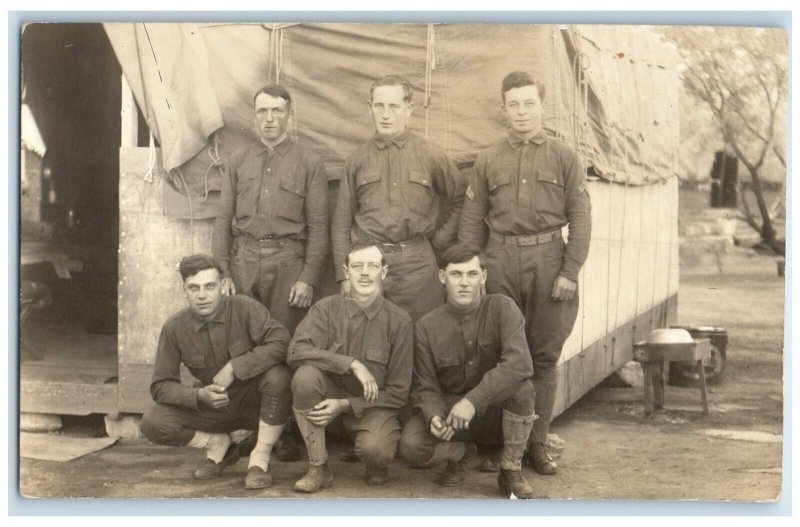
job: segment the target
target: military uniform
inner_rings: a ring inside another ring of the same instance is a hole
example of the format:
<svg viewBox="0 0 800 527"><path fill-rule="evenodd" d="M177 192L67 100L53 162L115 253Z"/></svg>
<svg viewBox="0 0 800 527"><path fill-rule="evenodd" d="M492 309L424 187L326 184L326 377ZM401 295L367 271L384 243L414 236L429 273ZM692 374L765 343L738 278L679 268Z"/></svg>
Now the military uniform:
<svg viewBox="0 0 800 527"><path fill-rule="evenodd" d="M321 158L287 138L273 148L258 142L231 155L223 182L219 214L214 227L212 243L213 253L222 266L224 276L233 279L237 292L257 299L268 307L272 315L292 332L308 310L290 306L288 302L291 287L297 280L318 288L320 275L328 250L329 217L328 210L328 181Z"/></svg>
<svg viewBox="0 0 800 527"><path fill-rule="evenodd" d="M285 361L289 337L288 331L272 317L264 306L245 296L222 297L218 311L210 321L205 321L187 308L170 318L163 327L159 339L150 391L156 405L144 414L141 423L142 433L153 443L181 446L187 445L196 431L222 433L242 429L257 430L259 418L270 425L284 425L288 420L292 405L290 387L292 372ZM233 366L234 380L227 390L230 401L224 408L212 409L198 407L197 395L200 388L181 385L180 372L181 362L205 386L213 383L213 377L229 362Z"/></svg>
<svg viewBox="0 0 800 527"><path fill-rule="evenodd" d="M324 429L301 417L321 401L331 398L349 400L353 412L338 416L344 428L355 436L355 452L368 466L385 467L393 460L400 433L399 413L407 400L411 382L413 356L412 323L408 314L389 301L379 296L373 303L363 309L352 299L341 294L325 298L315 304L298 327L289 347L288 364L296 370L292 381L295 415L308 449L310 465L318 466L324 465L328 457L324 439ZM356 359L363 363L375 378L379 390L377 400L368 403L364 398L362 385L349 371L351 363Z"/></svg>
<svg viewBox="0 0 800 527"><path fill-rule="evenodd" d="M504 443L501 468L519 471L522 456L534 418L534 391L530 379L533 369L525 335L523 315L513 301L503 295L485 295L476 307L461 308L448 303L427 314L415 326L415 356L411 401L416 412L404 427L400 444L400 454L412 465L422 466L449 459L453 450L459 449L458 442L494 443L499 439ZM467 430L457 431L451 442L443 442L429 432L430 420L437 415L445 420L452 406L465 397L476 408L476 414Z"/></svg>
<svg viewBox="0 0 800 527"><path fill-rule="evenodd" d="M486 287L487 293L500 293L511 297L523 311L534 370L533 380L536 391L536 412L540 417L534 426L532 438L537 443L545 443L555 397L556 367L563 345L573 328L578 308L578 291L571 300L557 301L551 297L555 281L560 276L576 282L578 273L588 254L591 228L589 196L585 189L585 176L577 155L565 144L546 137L542 131L531 139L523 140L513 133L479 154L476 161L459 227L459 240L485 247L488 276ZM569 224L569 242L563 242L560 230Z"/></svg>
<svg viewBox="0 0 800 527"><path fill-rule="evenodd" d="M383 295L409 313L414 321L444 302L444 290L438 279L438 267L434 250L442 251L455 241L466 183L457 168L438 147L406 131L390 141L384 141L376 137L365 144L346 162L344 175L341 181L332 228L332 241L337 280L344 280L343 266L352 241L366 238L381 244L390 271L383 284ZM450 209L441 227L437 227L441 196L449 201Z"/></svg>

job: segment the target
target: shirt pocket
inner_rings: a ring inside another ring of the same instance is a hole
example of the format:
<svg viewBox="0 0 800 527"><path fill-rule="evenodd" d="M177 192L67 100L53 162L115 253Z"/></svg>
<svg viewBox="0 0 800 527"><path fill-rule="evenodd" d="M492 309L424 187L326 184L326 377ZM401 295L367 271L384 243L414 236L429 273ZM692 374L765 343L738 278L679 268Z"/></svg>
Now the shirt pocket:
<svg viewBox="0 0 800 527"><path fill-rule="evenodd" d="M228 347L228 351L231 357L234 358L242 355L250 351L253 347L250 342L242 341L237 341L232 344Z"/></svg>
<svg viewBox="0 0 800 527"><path fill-rule="evenodd" d="M410 170L408 178L408 192L407 199L408 205L411 210L427 217L431 212L433 200L435 196L435 192L433 188L432 177L428 172L417 170Z"/></svg>
<svg viewBox="0 0 800 527"><path fill-rule="evenodd" d="M534 201L537 212L554 215L560 217L564 216L565 202L563 177L559 172L550 168L539 168L537 171L537 187Z"/></svg>
<svg viewBox="0 0 800 527"><path fill-rule="evenodd" d="M248 171L248 173L239 175L236 185L236 213L235 215L237 219L245 218L254 215L257 209L257 202L259 190L260 179L254 171Z"/></svg>
<svg viewBox="0 0 800 527"><path fill-rule="evenodd" d="M490 209L489 213L491 218L496 221L505 217L510 214L515 205L515 197L511 182L510 174L504 170L494 169L487 173L487 190L489 195Z"/></svg>
<svg viewBox="0 0 800 527"><path fill-rule="evenodd" d="M366 360L374 362L384 365L388 364L389 358L389 351L387 347L369 347L366 352Z"/></svg>
<svg viewBox="0 0 800 527"><path fill-rule="evenodd" d="M451 350L446 347L441 350L441 352L433 353L433 358L437 371L441 371L453 368L459 365L459 360L457 355Z"/></svg>
<svg viewBox="0 0 800 527"><path fill-rule="evenodd" d="M275 203L276 215L294 222L303 222L305 218L305 199L307 195L307 190L305 184L305 175L301 167L298 167L280 176L280 190L277 202Z"/></svg>
<svg viewBox="0 0 800 527"><path fill-rule="evenodd" d="M181 351L181 362L190 370L198 370L206 368L205 357L203 353L193 347L189 349Z"/></svg>
<svg viewBox="0 0 800 527"><path fill-rule="evenodd" d="M381 174L376 170L365 170L358 173L355 178L355 185L358 208L359 212L368 212L379 209L384 205L384 198L381 186Z"/></svg>

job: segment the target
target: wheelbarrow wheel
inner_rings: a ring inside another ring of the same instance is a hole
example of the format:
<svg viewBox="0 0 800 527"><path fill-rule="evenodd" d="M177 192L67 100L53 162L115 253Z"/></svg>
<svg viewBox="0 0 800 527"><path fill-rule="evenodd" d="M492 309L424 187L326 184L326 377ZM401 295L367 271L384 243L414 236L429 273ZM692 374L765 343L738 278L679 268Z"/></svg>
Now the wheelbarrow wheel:
<svg viewBox="0 0 800 527"><path fill-rule="evenodd" d="M699 386L699 377L696 364L691 362L670 362L668 382L670 385L686 387L694 387ZM703 364L707 385L713 385L721 382L725 369L726 358L716 345L711 344L711 357L703 361Z"/></svg>

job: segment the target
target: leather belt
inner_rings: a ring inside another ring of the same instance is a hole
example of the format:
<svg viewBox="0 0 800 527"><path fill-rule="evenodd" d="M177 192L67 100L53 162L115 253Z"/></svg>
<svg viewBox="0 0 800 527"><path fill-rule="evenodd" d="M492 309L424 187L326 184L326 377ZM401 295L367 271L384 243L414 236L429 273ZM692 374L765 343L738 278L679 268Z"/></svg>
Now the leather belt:
<svg viewBox="0 0 800 527"><path fill-rule="evenodd" d="M402 252L422 243L428 243L428 241L425 237L417 236L398 243L378 243L385 254Z"/></svg>
<svg viewBox="0 0 800 527"><path fill-rule="evenodd" d="M269 237L261 239L255 240L247 238L243 238L245 243L248 245L263 248L282 248L285 246L295 243L303 244L301 241L288 238L278 238Z"/></svg>
<svg viewBox="0 0 800 527"><path fill-rule="evenodd" d="M539 234L512 236L505 236L495 232L490 233L491 238L501 243L520 246L533 246L548 243L562 238L561 230L556 230L547 233Z"/></svg>

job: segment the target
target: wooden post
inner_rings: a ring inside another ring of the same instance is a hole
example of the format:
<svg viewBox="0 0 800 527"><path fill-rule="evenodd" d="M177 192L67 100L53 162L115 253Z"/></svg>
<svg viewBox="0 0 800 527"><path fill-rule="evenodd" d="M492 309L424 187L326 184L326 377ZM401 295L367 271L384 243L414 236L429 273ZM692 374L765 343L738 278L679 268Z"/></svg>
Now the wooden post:
<svg viewBox="0 0 800 527"><path fill-rule="evenodd" d="M121 77L121 147L134 147L138 146L138 112L134 97L125 77L123 73Z"/></svg>
<svg viewBox="0 0 800 527"><path fill-rule="evenodd" d="M644 415L647 416L651 415L653 411L653 394L652 377L653 371L651 362L642 362L643 371L644 399Z"/></svg>
<svg viewBox="0 0 800 527"><path fill-rule="evenodd" d="M706 380L703 362L703 359L697 361L697 370L699 378L699 382L702 400L703 410L703 415L708 415L709 411Z"/></svg>

